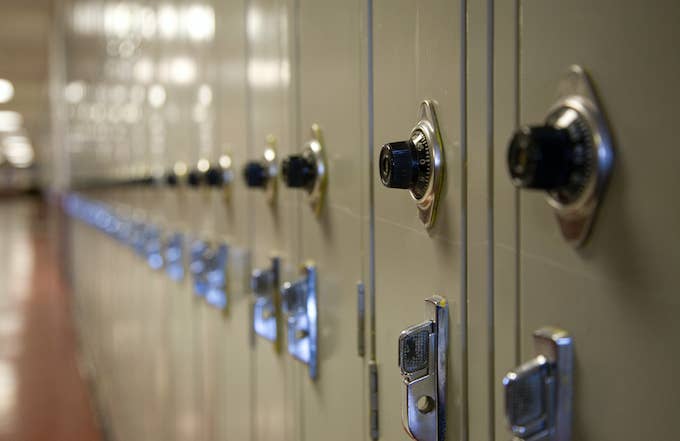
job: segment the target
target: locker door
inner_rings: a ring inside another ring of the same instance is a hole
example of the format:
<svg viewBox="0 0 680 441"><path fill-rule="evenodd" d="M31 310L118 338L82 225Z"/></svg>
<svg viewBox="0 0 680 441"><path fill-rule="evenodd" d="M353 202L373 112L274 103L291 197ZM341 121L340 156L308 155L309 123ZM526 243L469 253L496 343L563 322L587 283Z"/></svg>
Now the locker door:
<svg viewBox="0 0 680 441"><path fill-rule="evenodd" d="M249 122L248 135L248 154L251 159L260 159L267 145L267 139L273 138L279 160L291 151L290 117L292 105L289 38L292 31L290 25L291 14L288 2L284 0L250 0L247 6L245 18L247 42L247 69ZM283 349L277 352L275 344L256 335L254 339L253 440L296 441L293 416L297 414L293 380L298 367ZM257 189L247 189L247 196L251 204L252 224L249 231L253 251L252 266L256 269L269 268L272 255L281 258L281 280L289 280L296 274L298 237L296 233L298 218L297 194L280 190L277 197L271 204L263 192Z"/></svg>
<svg viewBox="0 0 680 441"><path fill-rule="evenodd" d="M528 360L534 352L530 333L544 325L554 325L569 331L574 341L573 440L598 440L671 439L678 435L673 419L680 404L676 391L680 385L677 378L680 358L669 338L680 333L677 272L680 208L665 195L679 183L676 165L680 157L674 146L674 109L680 94L675 84L680 66L676 51L680 6L671 0L648 3L612 1L589 2L578 0L574 2L544 1L521 1L519 23L519 123L542 123L555 98L558 82L570 65L579 64L589 71L613 133L615 156L613 173L588 242L576 250L564 240L543 192L519 191L519 292L516 322L518 361ZM497 439L507 439L507 431L499 430ZM509 179L500 169L496 179ZM498 366L511 364L508 359Z"/></svg>
<svg viewBox="0 0 680 441"><path fill-rule="evenodd" d="M216 20L215 66L216 86L214 93L217 132L215 146L218 151L231 154L234 176L231 184L229 201L225 201L222 189L213 191L212 200L216 236L225 238L230 246L227 280L228 305L226 315L212 310L213 330L209 347L219 354L214 370L216 383L210 386L216 388L214 405L217 424L214 440L232 439L251 440L252 434L251 420L252 404L251 390L253 379L253 362L250 347L250 302L248 285L249 265L248 251L252 245L248 234L251 217L251 204L238 168L248 159L247 130L245 58L245 1L233 2L214 1Z"/></svg>
<svg viewBox="0 0 680 441"><path fill-rule="evenodd" d="M435 100L442 139L444 178L440 193L436 221L429 231L419 219L416 207L408 191L383 187L375 169L373 183L375 207L375 285L376 353L379 370L380 439L393 440L409 440L401 425L402 403L402 380L397 362L397 343L401 330L423 321L425 308L424 299L436 294L447 298L449 308L447 440L459 440L466 431L463 407L466 401L464 375L466 347L465 276L465 241L464 168L465 152L461 130L461 77L464 65L460 51L463 34L461 27L461 3L452 1L377 1L373 3L374 147L374 161L376 170L381 144L406 139L419 118L419 104L426 99Z"/></svg>
<svg viewBox="0 0 680 441"><path fill-rule="evenodd" d="M366 214L369 192L367 172L369 153L366 142L366 64L365 37L366 9L364 1L301 0L298 5L299 115L295 152L302 152L304 143L312 138L311 126L318 123L323 138L328 174L326 195L318 215L310 206L307 193L301 189L288 189L302 195L300 211L302 234L300 260L314 260L317 269L318 335L318 378L312 381L305 367L301 377L303 415L300 440L361 440L367 437L363 361L357 351L357 302L357 282L367 281L368 225Z"/></svg>

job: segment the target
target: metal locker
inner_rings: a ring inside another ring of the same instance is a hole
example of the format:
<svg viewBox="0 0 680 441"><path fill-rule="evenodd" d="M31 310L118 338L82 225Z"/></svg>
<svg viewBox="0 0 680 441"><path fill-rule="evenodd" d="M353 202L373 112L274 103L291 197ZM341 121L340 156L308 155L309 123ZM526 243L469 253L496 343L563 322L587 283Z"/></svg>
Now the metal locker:
<svg viewBox="0 0 680 441"><path fill-rule="evenodd" d="M516 226L515 237L506 233L495 248L513 249L517 263L515 275L496 273L496 287L509 282L513 288L496 291L496 310L508 313L496 315L496 348L502 343L503 349L496 353L496 370L500 376L532 357L531 332L546 325L567 329L574 341L573 408L572 439L628 440L672 438L677 430L671 422L680 401L667 391L678 389L674 374L680 363L678 356L668 349L668 337L680 331L676 317L680 307L673 287L678 283L673 266L680 256L675 247L680 210L663 196L663 189L677 186L677 174L672 165L679 159L673 148L672 111L679 97L674 82L679 65L673 54L680 9L676 2L660 1L643 5L633 2L544 2L522 1L516 17L511 14L497 28L509 43L498 43L515 56L499 55L497 76L505 74L517 82L503 82L515 95L499 91L499 104L517 118L500 118L496 130L496 162L495 179L505 196L512 192L505 160L512 131L519 125L543 122L564 87L565 75L572 64L580 65L589 75L611 131L614 157L612 174L588 238L581 246L565 239L544 191L520 190L514 207L495 205L497 222ZM509 436L503 416L503 392L498 378L496 397L497 441ZM518 54L509 46L519 43Z"/></svg>
<svg viewBox="0 0 680 441"><path fill-rule="evenodd" d="M375 224L375 347L378 370L379 435L381 439L409 439L401 424L403 392L400 370L395 364L396 343L401 331L422 319L423 301L435 295L445 298L450 318L448 334L448 361L446 393L447 406L435 407L447 425L446 440L462 439L467 430L464 410L466 399L465 379L466 355L465 242L465 147L463 143L463 55L461 51L464 41L462 6L460 2L437 1L413 2L373 2L372 36L373 40L373 142L373 192ZM423 188L413 187L411 192L385 187L380 182L381 177L392 186L406 186L396 174L391 175L383 164L396 166L408 143L421 154L424 146L441 145L441 152L422 159L420 176L428 176L426 166L436 167L434 187L441 178L436 213L432 213L421 198L417 209L414 199ZM418 134L433 126L435 113L440 134L434 133L424 141Z"/></svg>
<svg viewBox="0 0 680 441"><path fill-rule="evenodd" d="M298 3L295 17L297 61L298 106L296 110L295 145L290 153L300 154L309 143L318 142L325 152L325 188L318 192L292 188L286 191L299 193L301 242L298 265L310 260L315 263L318 313L317 318L317 378L311 378L306 368L299 379L302 414L299 440L355 440L368 439L364 360L359 354L357 344L358 332L364 339L363 330L357 326L357 283L368 281L368 221L367 212L369 195L368 166L370 152L367 143L367 98L366 3L361 1L342 2L303 0Z"/></svg>
<svg viewBox="0 0 680 441"><path fill-rule="evenodd" d="M271 148L276 154L275 161L280 165L280 158L293 151L293 119L294 87L291 71L293 64L290 43L293 31L292 18L293 3L285 0L252 0L247 3L245 14L246 38L247 116L248 120L247 139L249 160L259 160L266 150ZM252 419L254 440L290 441L299 439L296 432L299 419L297 377L302 370L286 352L282 345L278 351L277 344L253 334L253 356ZM247 215L250 220L249 233L252 249L252 269L259 270L270 268L272 256L280 259L280 280L290 280L295 275L298 261L298 195L283 190L279 191L272 197L256 188L246 189L251 209ZM249 328L253 327L251 312Z"/></svg>

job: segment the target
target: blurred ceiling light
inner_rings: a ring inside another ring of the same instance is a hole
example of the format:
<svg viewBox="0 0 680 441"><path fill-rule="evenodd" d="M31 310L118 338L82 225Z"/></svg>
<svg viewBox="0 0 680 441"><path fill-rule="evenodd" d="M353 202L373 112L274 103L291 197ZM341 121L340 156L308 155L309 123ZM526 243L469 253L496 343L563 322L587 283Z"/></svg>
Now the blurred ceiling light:
<svg viewBox="0 0 680 441"><path fill-rule="evenodd" d="M281 79L280 63L275 60L253 59L248 64L248 70L247 75L249 84L254 87L263 88L269 88L277 85Z"/></svg>
<svg viewBox="0 0 680 441"><path fill-rule="evenodd" d="M165 90L163 86L158 84L154 84L149 88L148 95L148 100L150 105L155 108L160 108L165 104L166 98L166 94Z"/></svg>
<svg viewBox="0 0 680 441"><path fill-rule="evenodd" d="M143 37L147 39L151 39L155 35L157 28L156 15L154 9L147 7L143 7L141 14L142 14L141 21L141 32Z"/></svg>
<svg viewBox="0 0 680 441"><path fill-rule="evenodd" d="M130 6L124 3L117 3L119 4L108 5L105 7L104 16L104 27L105 31L108 35L112 35L120 37L126 36L130 31L132 23L132 12Z"/></svg>
<svg viewBox="0 0 680 441"><path fill-rule="evenodd" d="M190 5L183 13L183 27L186 34L191 40L200 41L208 41L214 38L215 23L214 12L212 7L201 5Z"/></svg>
<svg viewBox="0 0 680 441"><path fill-rule="evenodd" d="M199 87L197 97L200 104L204 106L207 106L211 104L213 97L212 89L208 84L204 84Z"/></svg>
<svg viewBox="0 0 680 441"><path fill-rule="evenodd" d="M246 23L246 30L248 37L252 40L257 38L260 34L262 29L262 25L263 19L262 14L258 8L254 7L250 7L247 12Z"/></svg>
<svg viewBox="0 0 680 441"><path fill-rule="evenodd" d="M193 82L196 77L197 70L195 62L189 58L185 57L177 57L172 62L170 69L171 80L178 84L188 84Z"/></svg>
<svg viewBox="0 0 680 441"><path fill-rule="evenodd" d="M12 111L4 111L0 111L0 132L13 132L19 130L22 126L23 122L23 118L18 112Z"/></svg>
<svg viewBox="0 0 680 441"><path fill-rule="evenodd" d="M18 136L8 136L3 139L3 152L9 163L18 168L26 168L33 164L34 156L33 148L26 137L17 135Z"/></svg>
<svg viewBox="0 0 680 441"><path fill-rule="evenodd" d="M135 78L138 82L144 83L148 83L152 80L154 72L154 67L152 62L149 58L145 57L138 60L135 64L133 70L133 74Z"/></svg>
<svg viewBox="0 0 680 441"><path fill-rule="evenodd" d="M74 81L66 85L64 91L64 96L67 102L74 104L81 102L84 97L85 91L85 84L81 81Z"/></svg>
<svg viewBox="0 0 680 441"><path fill-rule="evenodd" d="M0 103L6 103L10 101L14 96L14 88L13 84L9 81L5 79L0 79Z"/></svg>
<svg viewBox="0 0 680 441"><path fill-rule="evenodd" d="M179 18L176 9L170 5L164 5L159 8L156 27L157 26L160 36L166 39L172 39L177 35L179 24Z"/></svg>

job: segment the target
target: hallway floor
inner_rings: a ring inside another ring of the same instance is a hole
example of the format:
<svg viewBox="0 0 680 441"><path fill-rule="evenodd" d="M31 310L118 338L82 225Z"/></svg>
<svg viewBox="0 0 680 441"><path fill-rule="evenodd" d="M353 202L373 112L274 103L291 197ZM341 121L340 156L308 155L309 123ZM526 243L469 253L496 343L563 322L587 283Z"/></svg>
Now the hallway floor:
<svg viewBox="0 0 680 441"><path fill-rule="evenodd" d="M0 247L2 254L0 269L0 441L97 441L101 439L85 381L78 371L76 338L70 314L68 287L60 275L57 251L49 239L45 209L39 198L27 198L0 199Z"/></svg>

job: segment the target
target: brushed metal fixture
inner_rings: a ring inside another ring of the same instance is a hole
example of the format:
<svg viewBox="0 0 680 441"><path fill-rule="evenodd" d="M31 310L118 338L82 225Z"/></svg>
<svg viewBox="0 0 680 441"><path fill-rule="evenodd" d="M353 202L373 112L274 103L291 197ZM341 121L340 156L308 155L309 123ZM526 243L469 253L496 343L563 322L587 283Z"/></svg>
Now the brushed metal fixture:
<svg viewBox="0 0 680 441"><path fill-rule="evenodd" d="M584 244L592 228L597 209L601 202L614 164L614 149L611 133L589 77L581 66L572 66L558 85L558 99L549 112L543 125L521 127L515 132L508 149L508 167L514 186L547 191L547 202L554 208L556 217L563 236L569 243L578 248Z"/></svg>
<svg viewBox="0 0 680 441"><path fill-rule="evenodd" d="M225 242L220 242L212 243L204 257L205 261L205 279L206 287L205 298L207 303L218 309L224 309L228 306L227 279L227 266L229 263L229 245Z"/></svg>
<svg viewBox="0 0 680 441"><path fill-rule="evenodd" d="M317 272L314 264L308 262L301 269L301 278L293 282L285 282L282 286L281 291L283 311L287 319L287 342L288 352L296 359L308 365L309 375L313 381L318 377L317 353L318 319L317 298Z"/></svg>
<svg viewBox="0 0 680 441"><path fill-rule="evenodd" d="M419 218L426 228L430 228L435 224L438 202L443 180L444 168L442 142L436 111L436 103L431 100L425 100L420 105L420 119L416 125L411 131L408 140L392 142L382 146L378 162L379 175L384 186L389 188L408 189L411 196L415 202L418 210Z"/></svg>
<svg viewBox="0 0 680 441"><path fill-rule="evenodd" d="M256 334L274 343L277 350L279 349L280 321L281 304L279 292L280 268L280 258L274 255L271 259L270 268L256 269L252 272L251 279L251 289L254 295L253 314L253 329Z"/></svg>
<svg viewBox="0 0 680 441"><path fill-rule="evenodd" d="M446 440L447 378L448 361L447 357L448 337L448 303L443 297L434 296L426 299L427 313L426 321L405 329L399 337L399 363L405 391L402 409L402 422L406 431L411 438L418 441L442 441Z"/></svg>
<svg viewBox="0 0 680 441"><path fill-rule="evenodd" d="M505 392L505 410L508 423L514 441L571 441L571 431L573 383L573 340L566 331L546 326L534 332L534 342L536 357L510 372L502 379Z"/></svg>

